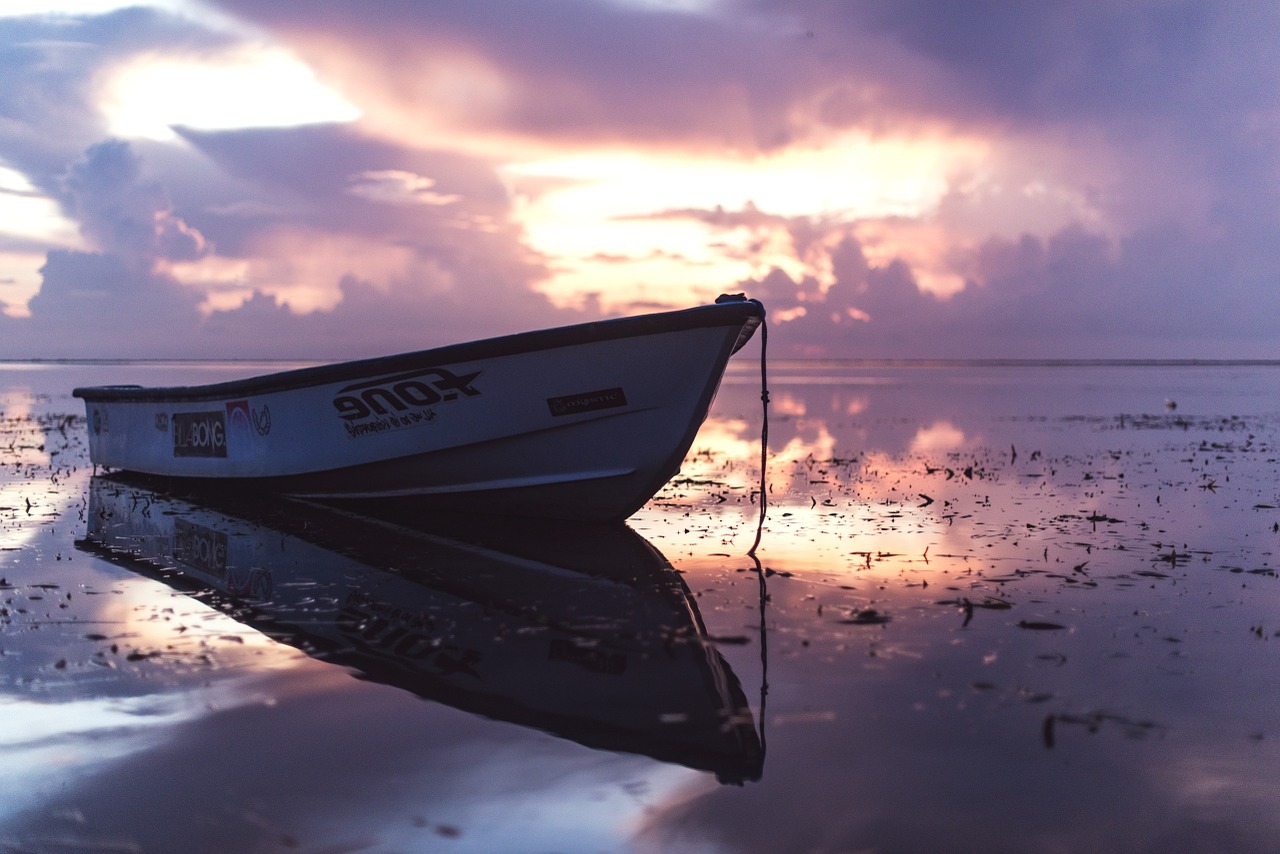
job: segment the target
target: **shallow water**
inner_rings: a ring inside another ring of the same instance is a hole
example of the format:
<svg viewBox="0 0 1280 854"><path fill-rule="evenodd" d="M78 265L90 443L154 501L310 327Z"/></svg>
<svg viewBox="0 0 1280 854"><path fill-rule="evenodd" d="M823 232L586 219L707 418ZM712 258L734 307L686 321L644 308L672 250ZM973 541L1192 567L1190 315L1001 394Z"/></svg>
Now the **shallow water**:
<svg viewBox="0 0 1280 854"><path fill-rule="evenodd" d="M1280 850L1280 579L1280 367L1265 365L868 365L792 363L771 366L769 507L759 554L764 576L748 556L759 508L760 383L751 364L735 364L681 474L621 531L496 524L474 519L372 520L261 500L193 502L131 482L91 477L76 384L205 382L260 372L255 365L2 365L0 381L0 851L694 851L699 852Z"/></svg>

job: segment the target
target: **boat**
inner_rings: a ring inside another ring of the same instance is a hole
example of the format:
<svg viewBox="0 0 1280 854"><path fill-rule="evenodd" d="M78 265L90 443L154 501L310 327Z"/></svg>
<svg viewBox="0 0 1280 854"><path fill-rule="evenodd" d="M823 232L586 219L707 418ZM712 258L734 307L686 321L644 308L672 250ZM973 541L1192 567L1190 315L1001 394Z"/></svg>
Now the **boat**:
<svg viewBox="0 0 1280 854"><path fill-rule="evenodd" d="M730 357L744 345L764 320L764 306L741 295L725 295L710 305L523 333L385 357L311 367L209 385L147 388L135 385L80 387L72 392L86 403L90 458L95 468L201 480L234 490L250 489L323 500L410 500L428 507L577 520L618 521L633 514L676 474L706 415Z"/></svg>
<svg viewBox="0 0 1280 854"><path fill-rule="evenodd" d="M656 548L626 525L603 525L458 514L371 516L328 505L288 497L171 491L171 483L121 473L91 477L84 535L76 547L215 607L240 623L351 673L472 714L529 727L597 749L636 754L713 773L721 783L739 784L760 778L765 748L741 684L705 630L694 597L682 577Z"/></svg>

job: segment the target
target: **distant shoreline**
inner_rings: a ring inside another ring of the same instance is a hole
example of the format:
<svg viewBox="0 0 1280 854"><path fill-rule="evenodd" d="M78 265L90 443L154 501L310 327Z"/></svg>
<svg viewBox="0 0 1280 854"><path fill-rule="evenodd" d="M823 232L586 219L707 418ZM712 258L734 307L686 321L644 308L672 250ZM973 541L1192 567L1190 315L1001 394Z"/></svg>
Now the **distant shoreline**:
<svg viewBox="0 0 1280 854"><path fill-rule="evenodd" d="M954 368L977 367L1014 368L1037 367L1062 368L1097 367L1280 367L1280 359L1021 359L987 358L953 359L774 359L769 362L770 369L805 368L821 367L854 369L881 368ZM738 370L754 370L756 365L749 360L740 359L730 363L730 368Z"/></svg>
<svg viewBox="0 0 1280 854"><path fill-rule="evenodd" d="M244 365L294 366L304 366L331 363L342 359L242 358L105 358L100 359L74 358L57 359L53 358L9 359L0 358L0 368L7 366L97 366L124 365L191 366Z"/></svg>
<svg viewBox="0 0 1280 854"><path fill-rule="evenodd" d="M1067 359L1041 358L910 358L856 359L823 358L819 359L770 359L770 369L807 368L821 367L850 369L883 368L953 368L976 367L1016 368L1031 367L1066 368L1091 367L1280 367L1280 359ZM75 366L124 365L197 366L230 365L303 366L343 361L345 356L331 359L287 358L0 358L0 366ZM758 363L750 358L740 359L730 362L729 368L736 372L758 370Z"/></svg>

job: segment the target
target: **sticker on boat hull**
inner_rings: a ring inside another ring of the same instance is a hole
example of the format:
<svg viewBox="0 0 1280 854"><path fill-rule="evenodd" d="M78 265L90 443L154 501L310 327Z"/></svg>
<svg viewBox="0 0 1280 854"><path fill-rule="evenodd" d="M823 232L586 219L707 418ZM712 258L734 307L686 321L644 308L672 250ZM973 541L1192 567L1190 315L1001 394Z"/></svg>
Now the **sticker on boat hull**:
<svg viewBox="0 0 1280 854"><path fill-rule="evenodd" d="M228 432L228 444L233 445L238 449L246 448L253 439L253 428L251 422L250 408L247 400L239 400L226 403L225 410Z"/></svg>
<svg viewBox="0 0 1280 854"><path fill-rule="evenodd" d="M261 410L252 410L252 415L254 427L257 433L262 436L269 435L271 428L271 420L270 411L267 405L263 404Z"/></svg>
<svg viewBox="0 0 1280 854"><path fill-rule="evenodd" d="M623 389L619 387L611 388L567 396L548 398L547 403L552 416L557 417L626 406L627 402Z"/></svg>
<svg viewBox="0 0 1280 854"><path fill-rule="evenodd" d="M171 420L173 431L173 456L180 457L226 458L227 454L226 412L222 411L174 413Z"/></svg>
<svg viewBox="0 0 1280 854"><path fill-rule="evenodd" d="M351 438L429 423L436 420L436 405L478 396L482 393L472 385L481 372L457 374L443 368L428 368L421 370L355 383L342 388L335 394L332 403L348 434Z"/></svg>

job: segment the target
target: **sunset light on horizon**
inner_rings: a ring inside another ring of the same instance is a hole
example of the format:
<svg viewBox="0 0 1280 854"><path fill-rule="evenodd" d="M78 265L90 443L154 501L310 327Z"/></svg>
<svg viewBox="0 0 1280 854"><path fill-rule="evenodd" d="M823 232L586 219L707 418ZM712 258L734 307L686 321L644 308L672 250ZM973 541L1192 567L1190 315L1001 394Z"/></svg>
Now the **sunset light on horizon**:
<svg viewBox="0 0 1280 854"><path fill-rule="evenodd" d="M842 358L1268 358L1275 354L1280 222L1274 116L1279 68L1266 36L1277 13L1260 7L1090 3L966 8L923 0L886 4L565 1L545 4L451 5L252 2L247 0L10 3L0 15L7 85L0 128L0 358L170 357L323 358L377 354L618 314L687 306L740 290L766 302L780 356Z"/></svg>

